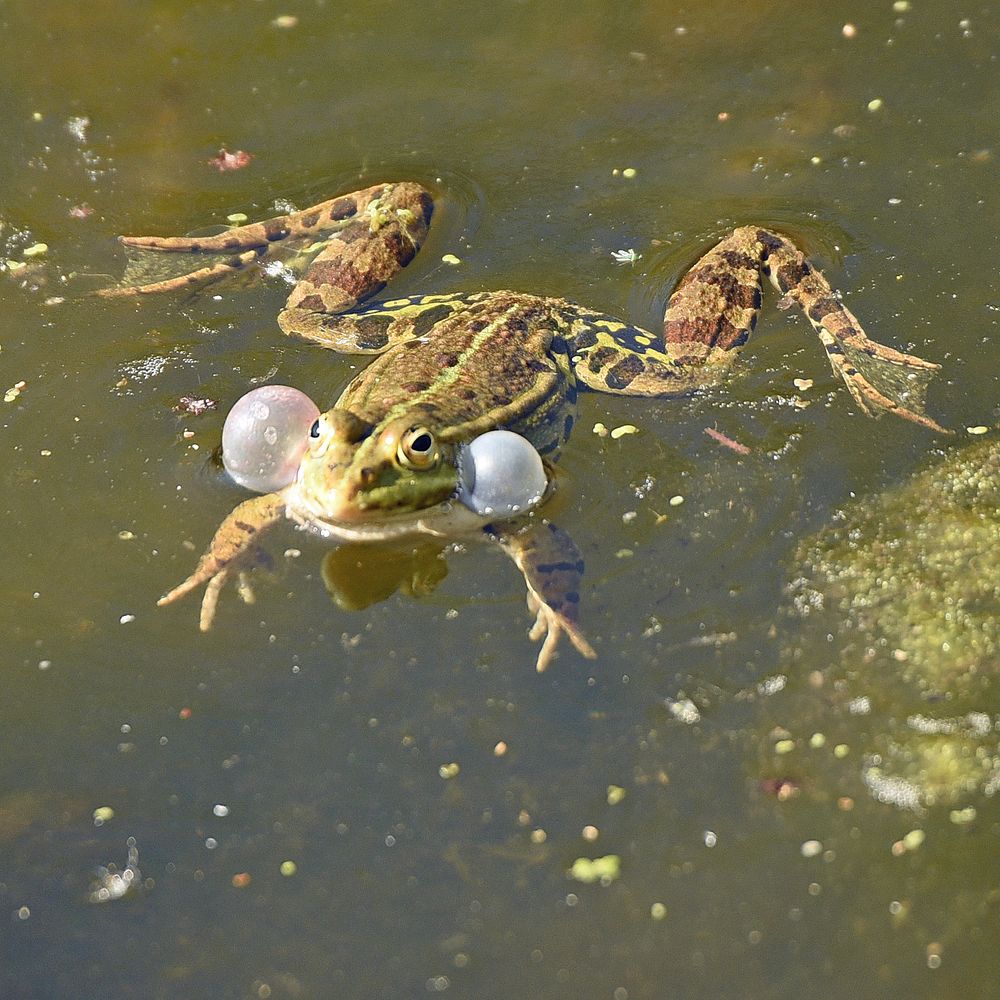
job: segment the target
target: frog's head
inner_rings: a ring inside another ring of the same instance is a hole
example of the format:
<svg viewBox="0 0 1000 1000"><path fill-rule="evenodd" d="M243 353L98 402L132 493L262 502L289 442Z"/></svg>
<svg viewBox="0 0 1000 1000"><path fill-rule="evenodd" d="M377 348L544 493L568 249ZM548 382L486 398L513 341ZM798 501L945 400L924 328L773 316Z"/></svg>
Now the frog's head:
<svg viewBox="0 0 1000 1000"><path fill-rule="evenodd" d="M449 510L458 486L455 445L442 440L428 413L420 410L372 425L348 410L333 408L320 416L310 430L309 447L302 458L296 482L288 490L288 505L293 514L311 524L349 537L391 535L424 517Z"/></svg>

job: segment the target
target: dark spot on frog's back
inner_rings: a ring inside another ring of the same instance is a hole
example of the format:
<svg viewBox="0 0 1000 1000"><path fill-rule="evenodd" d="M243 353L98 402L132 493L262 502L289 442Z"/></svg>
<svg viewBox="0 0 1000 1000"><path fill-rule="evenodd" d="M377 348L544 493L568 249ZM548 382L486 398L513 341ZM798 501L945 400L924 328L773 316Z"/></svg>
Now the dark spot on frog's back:
<svg viewBox="0 0 1000 1000"><path fill-rule="evenodd" d="M303 226L307 228L311 228L315 226L319 220L320 213L314 211L302 217L300 221Z"/></svg>
<svg viewBox="0 0 1000 1000"><path fill-rule="evenodd" d="M459 360L459 354L452 352L448 353L442 352L436 355L434 359L435 364L442 368L450 368L455 366Z"/></svg>
<svg viewBox="0 0 1000 1000"><path fill-rule="evenodd" d="M435 308L428 309L419 313L413 320L412 334L416 337L424 336L436 323L450 315L452 310L443 305Z"/></svg>
<svg viewBox="0 0 1000 1000"><path fill-rule="evenodd" d="M383 315L359 317L355 323L355 340L359 348L370 350L377 350L387 345L388 339L387 331L391 321L391 317Z"/></svg>
<svg viewBox="0 0 1000 1000"><path fill-rule="evenodd" d="M407 382L400 385L407 393L418 393L426 391L429 387L429 383L425 381L417 380Z"/></svg>
<svg viewBox="0 0 1000 1000"><path fill-rule="evenodd" d="M283 239L289 235L289 229L279 220L271 220L265 224L264 229L265 238L270 242L275 242Z"/></svg>
<svg viewBox="0 0 1000 1000"><path fill-rule="evenodd" d="M617 349L609 347L600 347L588 356L588 367L591 372L597 373L609 361L614 358L618 357L620 352Z"/></svg>
<svg viewBox="0 0 1000 1000"><path fill-rule="evenodd" d="M605 378L606 384L613 389L625 389L644 369L644 363L639 357L629 354L610 369Z"/></svg>

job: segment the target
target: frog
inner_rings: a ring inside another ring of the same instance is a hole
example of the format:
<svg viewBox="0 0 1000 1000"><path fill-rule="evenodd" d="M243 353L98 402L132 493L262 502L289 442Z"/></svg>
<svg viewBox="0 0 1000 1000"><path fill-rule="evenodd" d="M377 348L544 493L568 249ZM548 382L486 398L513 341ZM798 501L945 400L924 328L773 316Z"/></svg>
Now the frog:
<svg viewBox="0 0 1000 1000"><path fill-rule="evenodd" d="M308 445L292 484L242 502L223 521L192 574L158 600L166 606L204 585L199 628L211 628L222 586L246 566L266 530L287 519L337 542L386 542L420 534L451 538L476 533L500 543L524 576L538 671L548 667L563 637L586 659L597 655L580 626L579 603L585 562L569 534L543 516L493 518L473 512L459 502L461 447L487 431L502 429L524 436L542 456L551 486L559 454L576 421L580 390L644 397L681 397L719 381L750 337L760 312L764 276L778 289L782 307L799 306L815 331L830 364L864 414L890 414L933 431L948 432L924 412L923 392L940 365L871 340L822 274L790 237L761 225L740 225L702 254L683 276L667 302L661 327L656 333L559 297L509 290L380 297L380 293L413 261L427 238L436 200L426 186L407 180L378 183L258 222L236 225L213 237L122 236L120 241L135 255L184 254L181 273L157 280L128 280L97 293L110 298L132 298L204 288L242 273L279 266L293 267L296 281L276 321L283 333L337 352L375 356L310 428Z"/></svg>

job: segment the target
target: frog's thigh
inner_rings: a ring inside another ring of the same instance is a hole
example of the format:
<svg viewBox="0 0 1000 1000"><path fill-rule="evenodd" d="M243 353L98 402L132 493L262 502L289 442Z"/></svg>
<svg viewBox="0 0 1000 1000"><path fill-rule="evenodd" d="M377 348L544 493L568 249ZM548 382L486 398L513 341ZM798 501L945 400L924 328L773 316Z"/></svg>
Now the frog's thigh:
<svg viewBox="0 0 1000 1000"><path fill-rule="evenodd" d="M425 190L414 184L399 184L388 189L384 199L373 202L368 211L332 237L329 244L313 260L302 280L294 288L278 320L282 331L323 342L325 338L322 318L344 313L380 290L413 259L425 239L433 207L430 197Z"/></svg>
<svg viewBox="0 0 1000 1000"><path fill-rule="evenodd" d="M340 315L309 314L296 316L294 329L283 326L285 332L303 336L319 346L348 354L378 354L401 342L415 339L429 332L438 322L467 307L470 298L461 294L414 296L396 299Z"/></svg>
<svg viewBox="0 0 1000 1000"><path fill-rule="evenodd" d="M756 324L761 304L761 279L760 270L764 249L759 242L754 227L745 227L735 231L710 250L691 267L671 296L664 314L663 336L669 352L676 360L689 364L701 362L717 363L724 362L747 341Z"/></svg>

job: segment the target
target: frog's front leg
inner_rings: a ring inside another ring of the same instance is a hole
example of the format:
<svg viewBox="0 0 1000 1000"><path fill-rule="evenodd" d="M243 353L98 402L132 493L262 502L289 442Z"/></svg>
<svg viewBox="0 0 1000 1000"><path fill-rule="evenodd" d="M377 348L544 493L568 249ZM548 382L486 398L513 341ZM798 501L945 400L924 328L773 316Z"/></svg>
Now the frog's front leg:
<svg viewBox="0 0 1000 1000"><path fill-rule="evenodd" d="M582 656L591 659L597 657L595 652L580 630L578 624L579 589L585 567L581 554L569 535L550 523L498 535L499 542L523 574L527 589L528 610L537 617L528 635L534 641L544 640L536 661L536 670L542 673L548 666L564 633Z"/></svg>
<svg viewBox="0 0 1000 1000"><path fill-rule="evenodd" d="M382 263L392 257L398 263L392 275L410 259L425 235L433 204L430 194L418 184L406 183L380 184L334 198L299 211L230 229L216 236L189 237L119 237L124 246L143 252L214 255L217 259L165 280L106 288L94 293L103 297L126 297L171 292L205 286L266 261L276 249L301 248L335 238L339 249L373 240L389 250L381 255ZM347 294L343 301L357 302L377 291L388 278L379 276L377 265L365 274L353 273L349 266L333 277ZM362 272L369 264L357 250L339 254L347 265L358 263ZM316 273L321 275L328 266L322 264ZM312 264L324 258L325 250ZM325 282L312 280L321 287Z"/></svg>
<svg viewBox="0 0 1000 1000"><path fill-rule="evenodd" d="M193 573L183 582L159 599L158 606L170 604L204 583L206 588L201 607L200 631L208 631L212 624L218 599L224 584L234 571L239 569L255 546L261 533L281 520L285 513L285 500L281 493L272 493L249 499L235 508L220 525Z"/></svg>

